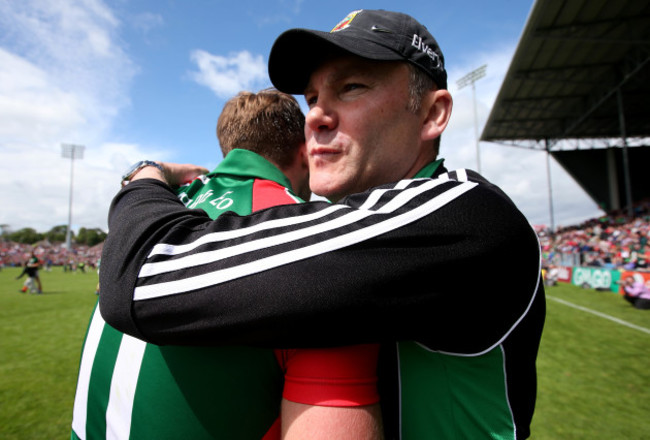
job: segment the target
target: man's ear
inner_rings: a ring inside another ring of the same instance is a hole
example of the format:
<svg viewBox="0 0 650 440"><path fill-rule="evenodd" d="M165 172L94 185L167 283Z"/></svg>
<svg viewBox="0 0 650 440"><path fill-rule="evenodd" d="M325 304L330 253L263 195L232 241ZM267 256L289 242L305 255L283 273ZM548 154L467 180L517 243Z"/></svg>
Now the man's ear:
<svg viewBox="0 0 650 440"><path fill-rule="evenodd" d="M276 164L285 175L294 174L298 174L308 172L308 158L307 154L306 143L303 141L295 152L293 158L289 164L283 167Z"/></svg>
<svg viewBox="0 0 650 440"><path fill-rule="evenodd" d="M307 151L306 142L303 142L300 147L298 153L298 160L304 169L308 169L308 158Z"/></svg>
<svg viewBox="0 0 650 440"><path fill-rule="evenodd" d="M422 108L425 112L421 135L421 140L426 141L434 139L440 136L445 129L450 119L453 103L452 98L448 90L434 90L426 96L422 101Z"/></svg>

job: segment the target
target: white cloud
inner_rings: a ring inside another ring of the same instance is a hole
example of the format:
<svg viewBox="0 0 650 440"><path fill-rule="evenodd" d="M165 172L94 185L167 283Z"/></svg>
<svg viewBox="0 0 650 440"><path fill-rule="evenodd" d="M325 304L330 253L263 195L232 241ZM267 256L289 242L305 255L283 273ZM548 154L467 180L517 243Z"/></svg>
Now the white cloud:
<svg viewBox="0 0 650 440"><path fill-rule="evenodd" d="M10 224L12 228L31 227L44 232L58 224L67 224L70 178L70 161L61 157L61 143L79 143L80 138L87 147L83 163L75 162L73 205L73 225L106 228L106 215L111 198L119 187L119 174L128 164L143 156L136 145L127 147L105 144L105 136L118 112L128 104L128 88L136 70L128 57L114 41L119 22L102 2L93 0L75 1L23 0L19 2L0 2L0 78L0 185L6 189L0 196L0 223Z"/></svg>
<svg viewBox="0 0 650 440"><path fill-rule="evenodd" d="M172 156L171 151L154 151L141 145L111 143L106 140L116 116L129 105L129 88L138 70L124 50L119 33L121 23L104 3L98 0L22 0L18 2L0 1L0 104L0 185L8 189L0 195L0 224L9 224L12 228L31 227L44 232L59 224L67 224L70 181L70 160L61 157L61 143L83 144L86 148L83 160L74 161L73 228L82 226L107 228L106 218L110 201L119 187L120 175L130 164L143 157L151 157L163 160ZM255 56L248 52L236 53L227 58L197 51L194 58L200 67L195 79L221 96L230 96L242 89L266 85L266 68L262 56ZM164 24L161 16L144 13L128 18L144 32Z"/></svg>
<svg viewBox="0 0 650 440"><path fill-rule="evenodd" d="M22 142L38 144L48 139L56 139L72 131L84 121L83 111L79 96L53 85L48 74L35 65L22 58L0 48L0 118L3 122L0 126L0 138L4 143L8 140L18 140Z"/></svg>
<svg viewBox="0 0 650 440"><path fill-rule="evenodd" d="M192 60L197 64L198 72L190 72L190 77L198 83L209 88L217 96L221 98L229 98L243 90L255 91L268 83L267 72L267 67L261 55L254 55L247 51L243 51L231 54L227 57L211 54L203 50L194 50L191 55Z"/></svg>
<svg viewBox="0 0 650 440"><path fill-rule="evenodd" d="M492 53L467 54L467 61L449 72L449 86L454 102L451 121L442 138L441 154L446 160L447 168L466 168L477 170L478 166L474 116L474 99L471 85L459 90L456 81L468 73L487 63L486 75L475 83L476 108L479 137L485 124L509 66L515 46L496 48ZM479 147L480 171L487 179L500 186L513 200L531 223L551 225L546 153L539 151L481 142ZM554 226L574 224L588 218L597 216L601 213L595 204L572 178L555 162L551 160L551 189L553 200Z"/></svg>
<svg viewBox="0 0 650 440"><path fill-rule="evenodd" d="M129 105L128 88L137 70L120 46L115 43L119 22L102 2L93 0L73 1L24 0L20 2L0 2L0 26L3 30L4 38L0 39L0 74L4 83L1 90L3 115L8 117L9 127L15 127L16 133L1 133L11 139L20 139L24 136L35 137L43 133L43 140L60 138L68 132L90 141L98 141L106 132L119 110ZM22 129L27 111L31 116L27 122L42 129L32 133Z"/></svg>
<svg viewBox="0 0 650 440"><path fill-rule="evenodd" d="M39 145L14 142L6 142L1 146L0 183L5 190L0 193L0 224L9 224L14 229L30 227L43 232L56 225L67 224L69 207L69 196L71 177L71 160L62 157L60 144ZM80 227L99 227L106 230L109 203L120 187L121 172L131 164L143 157L165 158L170 154L166 151L146 151L137 145L107 143L96 146L86 146L83 157L73 162L73 229Z"/></svg>

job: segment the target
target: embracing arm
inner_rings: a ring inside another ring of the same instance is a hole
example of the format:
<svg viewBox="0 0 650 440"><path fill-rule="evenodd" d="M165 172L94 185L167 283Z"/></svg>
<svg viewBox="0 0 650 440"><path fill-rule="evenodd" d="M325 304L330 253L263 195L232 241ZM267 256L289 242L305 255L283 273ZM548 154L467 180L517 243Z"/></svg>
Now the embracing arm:
<svg viewBox="0 0 650 440"><path fill-rule="evenodd" d="M329 407L301 404L283 400L282 405L282 440L318 439L363 440L379 440L384 438L382 425L381 410L379 404L359 407Z"/></svg>
<svg viewBox="0 0 650 440"><path fill-rule="evenodd" d="M414 180L347 198L344 204L311 203L270 208L248 216L224 215L213 221L200 211L186 209L164 183L145 179L130 184L115 197L109 216L110 233L102 256L100 307L107 322L124 332L158 344L210 345L222 343L253 343L277 346L305 346L345 344L393 339L423 339L422 334L431 335L430 346L454 352L474 352L492 345L505 334L528 309L539 286L539 247L534 232L509 200L496 189L473 182ZM499 286L499 295L492 295L495 275L508 266L508 286Z"/></svg>

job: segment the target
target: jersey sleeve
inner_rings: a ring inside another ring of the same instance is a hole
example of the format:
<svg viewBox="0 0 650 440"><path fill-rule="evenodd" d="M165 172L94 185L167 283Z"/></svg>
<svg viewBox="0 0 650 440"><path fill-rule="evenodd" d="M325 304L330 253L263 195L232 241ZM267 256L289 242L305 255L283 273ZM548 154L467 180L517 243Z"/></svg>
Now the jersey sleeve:
<svg viewBox="0 0 650 440"><path fill-rule="evenodd" d="M252 343L276 348L346 345L400 339L424 342L430 349L460 353L477 353L491 348L506 336L542 298L539 241L527 221L504 194L489 183L446 178L408 180L349 197L336 204L316 202L267 208L247 216L224 214L212 222L204 213L186 209L165 184L147 178L130 183L117 194L109 213L109 235L103 248L100 305L105 321L122 331L157 344L203 345ZM494 274L508 281L494 290Z"/></svg>
<svg viewBox="0 0 650 440"><path fill-rule="evenodd" d="M364 344L360 345L330 348L310 349L294 349L276 350L276 355L285 370L285 381L283 397L288 400L299 403L322 406L351 407L374 404L379 402L379 395L377 391L377 367L379 344Z"/></svg>

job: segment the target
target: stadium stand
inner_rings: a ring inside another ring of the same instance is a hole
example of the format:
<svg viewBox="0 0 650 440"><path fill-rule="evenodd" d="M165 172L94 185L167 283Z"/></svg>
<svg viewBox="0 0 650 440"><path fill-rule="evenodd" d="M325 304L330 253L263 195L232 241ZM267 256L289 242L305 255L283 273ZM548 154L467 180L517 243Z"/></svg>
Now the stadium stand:
<svg viewBox="0 0 650 440"><path fill-rule="evenodd" d="M57 244L52 244L46 241L35 244L24 244L6 241L8 242L0 242L0 265L4 265L4 267L18 267L24 265L31 253L32 249L36 250L36 255L41 261L43 270L47 270L51 266L60 266L66 269L75 269L81 264L87 268L95 268L101 256L102 244L91 247L83 245L73 245L70 253L65 247L63 243Z"/></svg>
<svg viewBox="0 0 650 440"><path fill-rule="evenodd" d="M646 201L635 206L633 218L629 218L621 212L613 212L605 216L588 220L580 224L562 228L555 231L545 229L537 230L544 255L544 261L546 266L554 265L600 267L611 269L618 269L647 271L650 257L650 246L648 246L648 237L650 233L650 202Z"/></svg>

